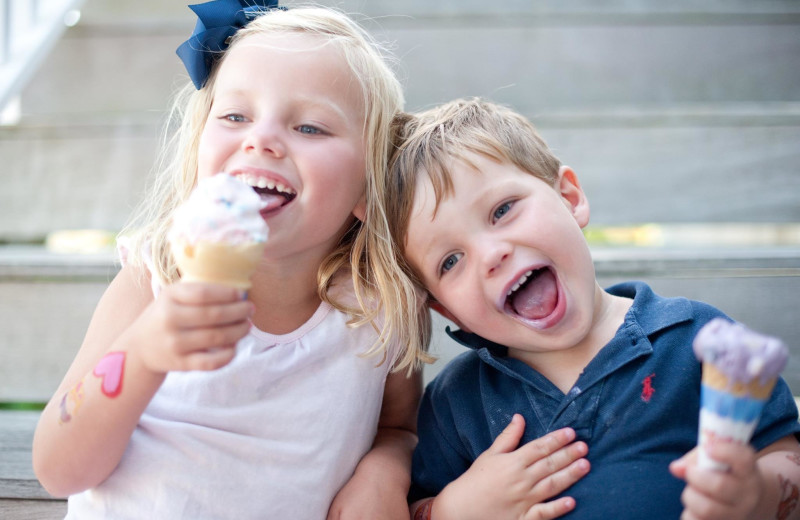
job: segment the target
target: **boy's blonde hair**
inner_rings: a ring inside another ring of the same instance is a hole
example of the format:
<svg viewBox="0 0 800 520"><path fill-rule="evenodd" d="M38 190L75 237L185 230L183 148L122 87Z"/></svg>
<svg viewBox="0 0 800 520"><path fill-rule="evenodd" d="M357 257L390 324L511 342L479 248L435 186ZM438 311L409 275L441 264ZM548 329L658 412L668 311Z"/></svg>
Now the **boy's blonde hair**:
<svg viewBox="0 0 800 520"><path fill-rule="evenodd" d="M231 38L229 49L235 47L251 35L260 34L304 33L320 37L325 43L337 46L361 88L365 106L364 131L367 198L374 196L376 183L382 184L390 151L390 124L394 115L401 111L404 102L401 85L388 64L388 53L361 27L346 15L332 9L315 7L299 7L286 10L269 10L255 18ZM218 72L226 54L222 53L212 66L209 76L202 89L196 90L190 81L177 95L169 115L162 154L157 173L141 206L120 235L127 236L130 247L129 261L141 263L144 257L144 248L148 247L154 265L153 274L163 286L176 281L179 275L166 238L173 212L189 195L196 183L198 167L197 159L200 137L211 108ZM341 239L337 247L322 263L318 275L320 297L340 309L351 314L354 325L373 321L381 310L375 305L383 299L377 292L381 286L368 282L362 274L367 267L367 227L357 222ZM351 270L361 308L348 307L331 299L328 293L336 273L347 268ZM381 330L380 340L368 353L383 353L387 341L399 341L404 346L410 344L402 328L393 327L391 320L387 320ZM407 351L397 360L395 369L412 366L418 352ZM367 221L376 216L367 211ZM384 218L381 211L376 218Z"/></svg>
<svg viewBox="0 0 800 520"><path fill-rule="evenodd" d="M423 174L433 185L437 205L444 198L452 194L453 184L450 172L453 162L461 162L473 167L468 154L477 154L501 163L509 163L551 185L555 184L561 164L558 158L553 154L530 121L510 108L478 98L455 100L432 109L415 114L399 114L393 124L395 150L389 164L387 181L379 198L386 215L391 248L396 256L395 262L419 292L425 292L421 275L404 259L407 233L418 181ZM403 318L417 322L410 328L416 331L418 342L423 344L429 340L430 314L414 313ZM408 304L400 307L414 309L413 305Z"/></svg>

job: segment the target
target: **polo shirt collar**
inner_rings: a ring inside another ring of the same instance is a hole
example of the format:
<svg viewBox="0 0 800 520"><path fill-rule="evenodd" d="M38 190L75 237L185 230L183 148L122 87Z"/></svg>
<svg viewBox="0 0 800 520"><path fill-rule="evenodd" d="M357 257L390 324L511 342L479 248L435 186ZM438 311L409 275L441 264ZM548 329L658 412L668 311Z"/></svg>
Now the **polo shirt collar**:
<svg viewBox="0 0 800 520"><path fill-rule="evenodd" d="M691 302L684 298L666 298L656 295L645 282L625 282L606 289L610 294L625 297L632 298L633 302L615 338L600 351L581 376L579 383L585 388L621 366L641 356L652 354L652 345L648 338L656 333L679 323L692 319L692 311ZM552 390L553 384L543 384L542 378L539 374L521 373L519 367L521 363L508 357L508 348L477 335L459 329L454 331L448 326L445 331L455 341L471 349L476 350L482 360L513 377L526 380L543 390Z"/></svg>

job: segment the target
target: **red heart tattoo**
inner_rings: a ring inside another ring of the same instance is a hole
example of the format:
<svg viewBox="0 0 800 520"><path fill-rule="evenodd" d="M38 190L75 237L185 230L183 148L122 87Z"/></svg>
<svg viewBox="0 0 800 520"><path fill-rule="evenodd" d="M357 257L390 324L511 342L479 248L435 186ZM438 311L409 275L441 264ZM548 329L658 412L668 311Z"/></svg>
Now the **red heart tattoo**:
<svg viewBox="0 0 800 520"><path fill-rule="evenodd" d="M93 370L93 374L97 377L101 378L101 391L108 397L113 398L120 394L122 388L124 365L126 356L126 352L110 352L103 357Z"/></svg>

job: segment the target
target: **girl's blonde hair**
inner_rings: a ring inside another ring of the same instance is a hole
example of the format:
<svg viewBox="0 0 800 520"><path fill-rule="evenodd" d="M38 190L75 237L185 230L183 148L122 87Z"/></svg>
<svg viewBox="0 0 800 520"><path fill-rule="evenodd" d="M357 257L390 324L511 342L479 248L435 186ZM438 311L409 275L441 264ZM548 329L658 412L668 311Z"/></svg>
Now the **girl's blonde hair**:
<svg viewBox="0 0 800 520"><path fill-rule="evenodd" d="M388 53L361 27L349 17L332 9L313 7L298 7L287 10L266 11L252 20L231 38L229 49L235 47L251 35L260 34L302 33L316 36L338 47L362 91L365 109L364 130L367 199L373 197L376 192L375 184L383 181L390 151L390 121L403 107L402 87L388 64ZM169 115L162 155L156 175L142 204L130 222L120 234L128 239L131 262L143 262L145 246L149 248L154 265L153 274L163 286L179 279L175 262L169 250L167 235L173 212L189 195L197 180L199 140L212 105L218 71L227 54L222 53L212 66L209 76L202 89L196 90L190 82L177 94ZM380 291L386 289L383 280L394 278L392 274L373 276L364 274L369 267L370 238L368 226L357 222L341 239L337 247L321 264L318 274L320 298L351 315L353 326L371 322L380 332L379 341L366 354L385 353L386 342L399 342L404 347L410 343L404 329L400 327L390 318L391 310ZM329 293L336 273L349 269L352 275L360 308L354 308L332 300ZM413 366L419 353L412 350L405 350L394 366L396 370ZM366 221L383 218L383 212L367 211ZM376 326L378 315L387 317L380 328ZM385 229L385 225L378 224L375 229Z"/></svg>
<svg viewBox="0 0 800 520"><path fill-rule="evenodd" d="M506 107L478 98L456 100L417 114L398 114L393 123L394 152L390 161L386 180L379 195L373 198L385 211L389 240L385 246L384 255L395 254L394 262L419 293L427 294L422 277L412 265L405 260L406 239L418 181L424 177L433 184L437 207L442 199L452 194L453 184L450 169L455 160L474 167L467 154L481 155L501 163L510 163L554 186L561 164L531 123L523 116ZM403 318L417 321L409 327L417 334L416 343L425 344L429 338L430 314L414 313ZM414 308L409 304L400 308Z"/></svg>

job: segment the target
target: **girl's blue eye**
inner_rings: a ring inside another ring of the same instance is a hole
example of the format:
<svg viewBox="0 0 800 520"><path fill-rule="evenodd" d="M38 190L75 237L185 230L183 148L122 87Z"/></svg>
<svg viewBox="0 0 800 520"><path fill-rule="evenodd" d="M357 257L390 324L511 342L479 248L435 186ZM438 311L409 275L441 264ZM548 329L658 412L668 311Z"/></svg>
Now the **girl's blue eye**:
<svg viewBox="0 0 800 520"><path fill-rule="evenodd" d="M440 270L440 274L444 274L454 268L456 264L460 259L462 255L460 254L452 254L447 257L443 260Z"/></svg>
<svg viewBox="0 0 800 520"><path fill-rule="evenodd" d="M496 208L493 214L493 222L497 221L507 214L510 210L512 206L512 202L507 202L502 204Z"/></svg>
<svg viewBox="0 0 800 520"><path fill-rule="evenodd" d="M245 121L245 117L239 114L228 114L224 116L224 120L225 119L232 122L243 122Z"/></svg>
<svg viewBox="0 0 800 520"><path fill-rule="evenodd" d="M320 134L323 132L317 128L313 126L307 125L301 125L298 127L298 131L303 134L313 135Z"/></svg>

